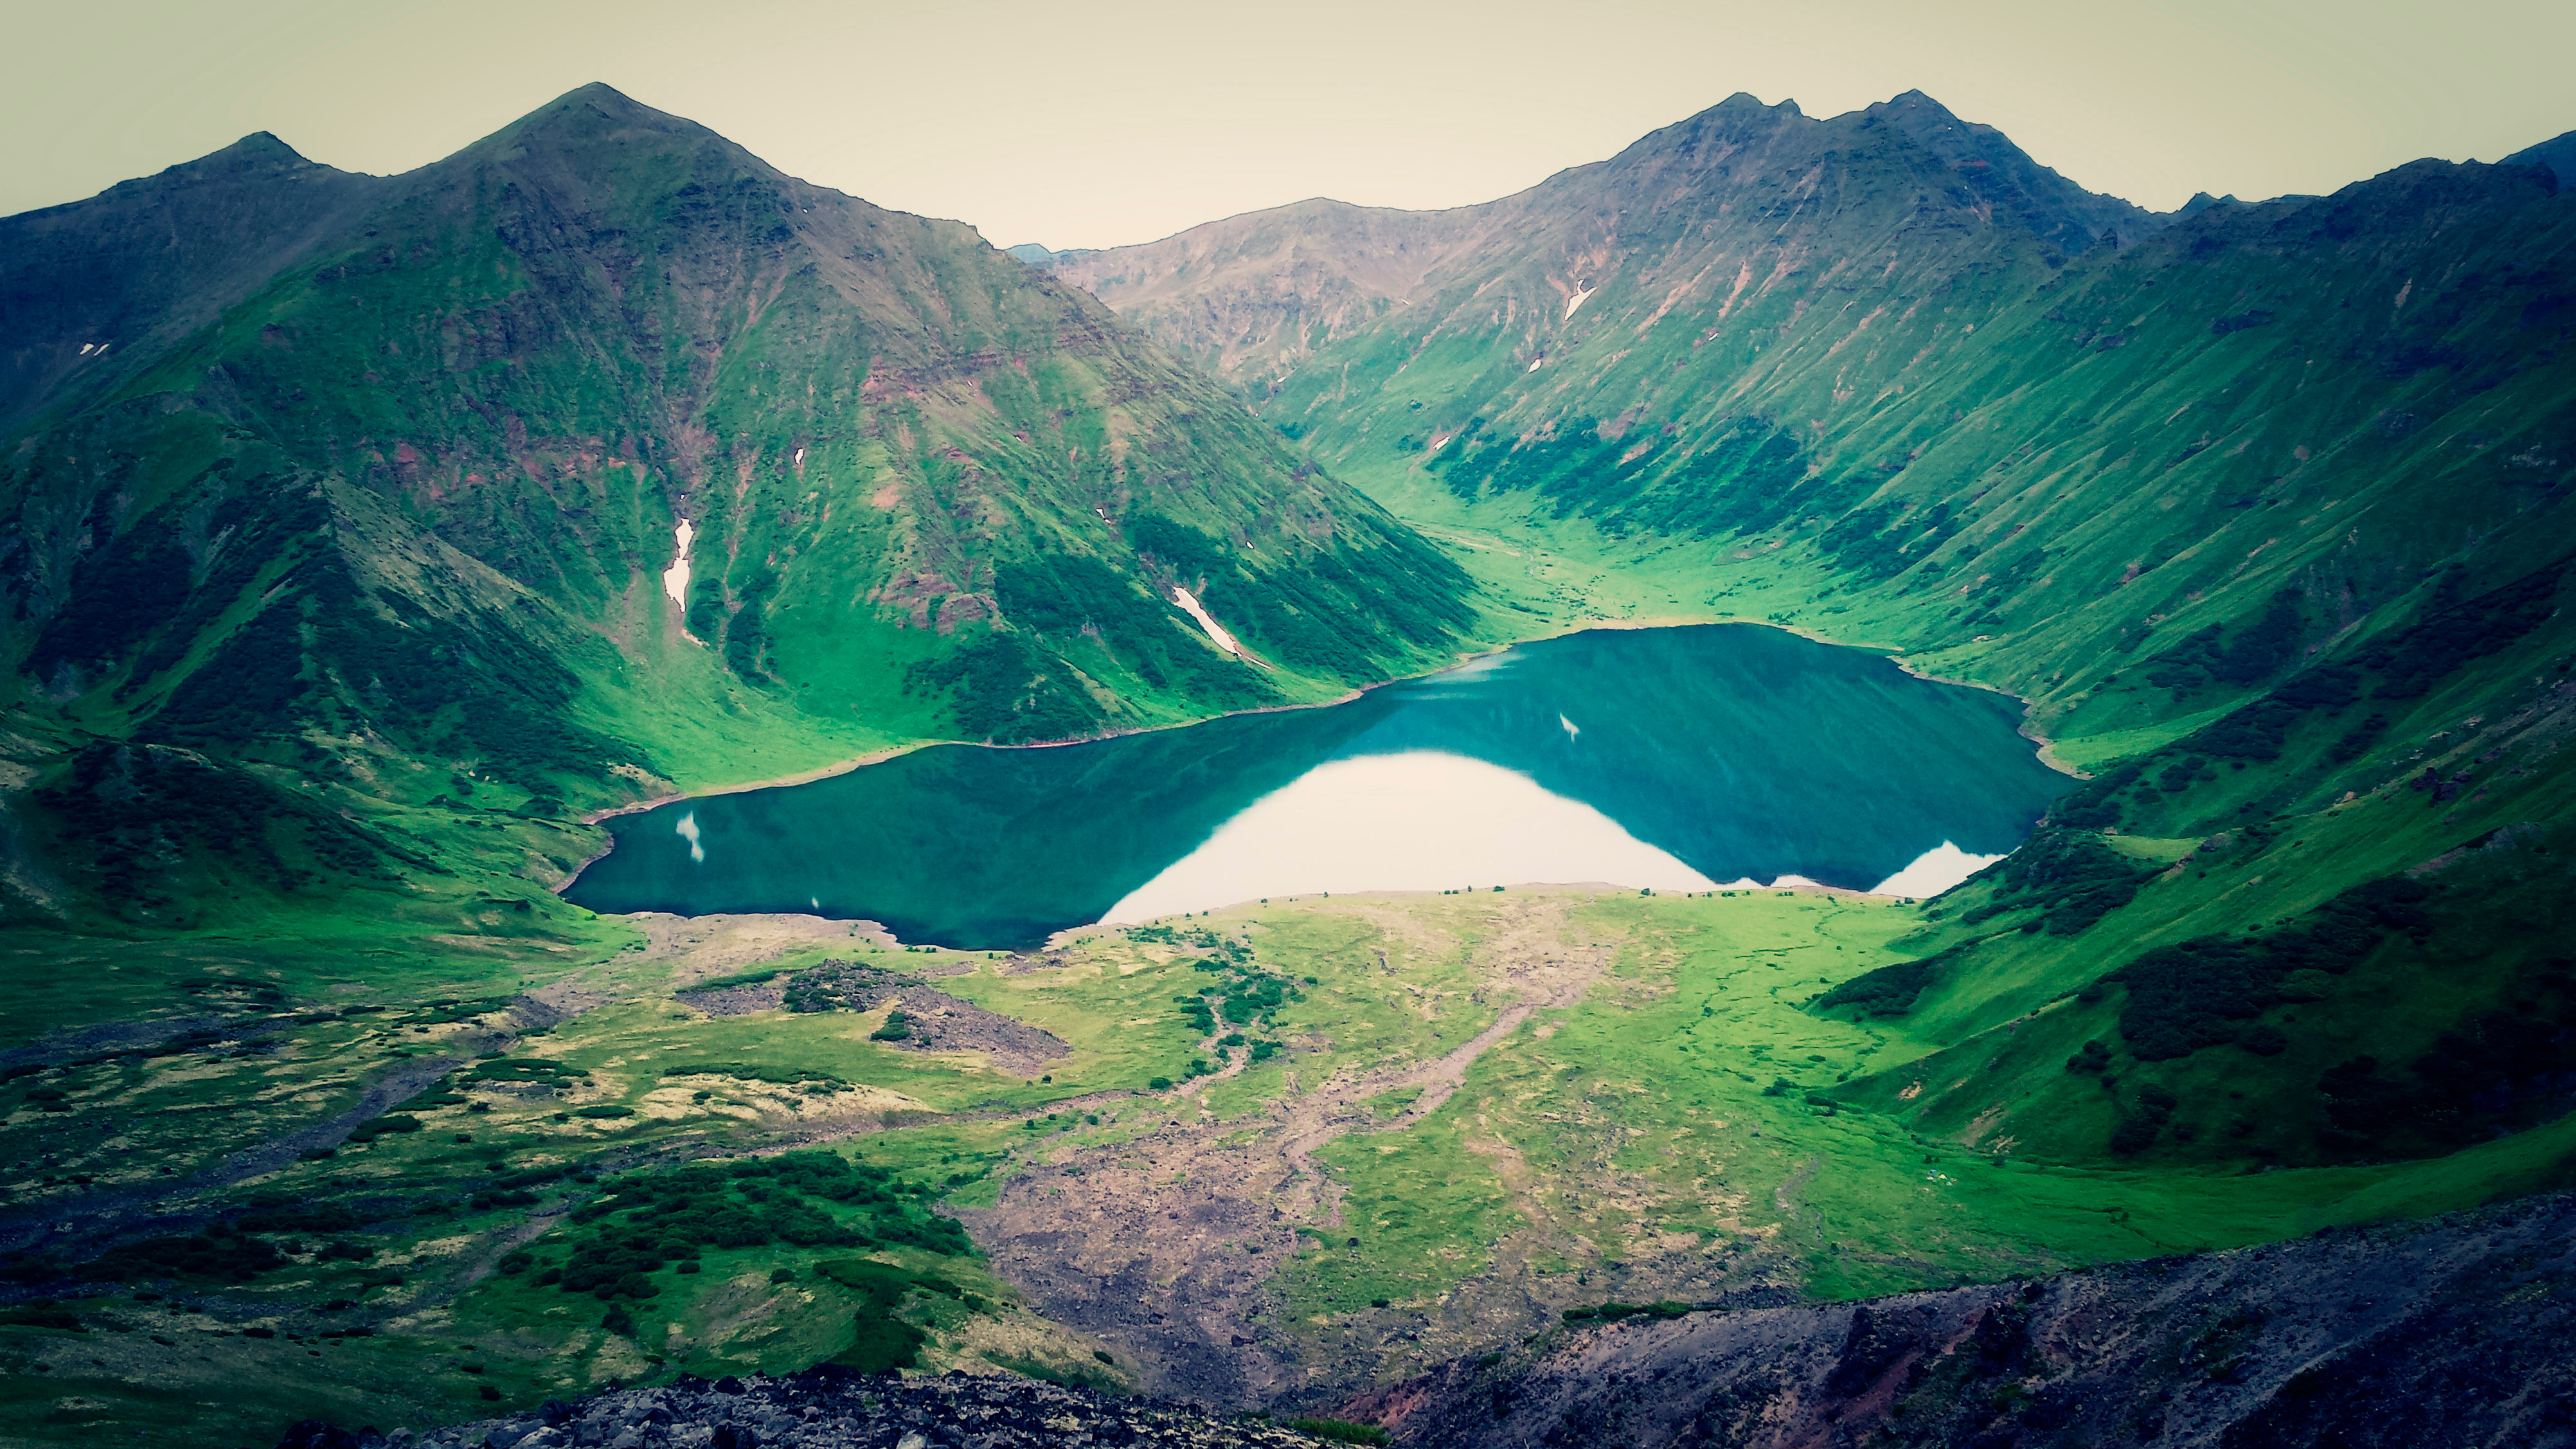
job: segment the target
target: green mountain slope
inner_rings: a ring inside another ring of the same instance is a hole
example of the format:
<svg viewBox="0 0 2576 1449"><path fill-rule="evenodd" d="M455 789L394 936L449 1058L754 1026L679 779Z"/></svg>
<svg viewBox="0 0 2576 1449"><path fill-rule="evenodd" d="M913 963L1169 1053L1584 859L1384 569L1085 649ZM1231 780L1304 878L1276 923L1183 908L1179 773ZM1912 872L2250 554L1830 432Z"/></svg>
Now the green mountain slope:
<svg viewBox="0 0 2576 1449"><path fill-rule="evenodd" d="M1301 350L1242 356L1232 375L1266 418L1405 516L1482 547L1480 569L1561 627L1596 618L1754 618L1906 653L1912 667L2021 694L2059 757L2095 772L2034 845L1938 905L1899 963L1838 988L1817 1010L1901 1028L1934 1053L1837 1093L1965 1141L2067 1161L2321 1162L2438 1152L2563 1113L2576 1060L2559 927L2574 917L2561 715L2575 638L2560 583L2576 552L2576 368L2565 358L2576 205L2538 149L2499 166L2419 162L2324 198L2198 205L2164 224L2073 189L1995 137L1908 97L1826 122L1737 100L1489 209L1513 212L1374 315ZM1145 326L1205 355L1205 333L1168 319L1223 314L1236 284L1175 271L1149 294L1103 286ZM1337 225L1301 232L1273 212L1262 245L1332 273ZM1133 278L1148 248L1082 258L1094 276ZM1438 231L1462 212L1378 223Z"/></svg>
<svg viewBox="0 0 2576 1449"><path fill-rule="evenodd" d="M922 737L1052 740L1336 693L1441 659L1478 619L1461 572L1375 505L1299 461L1214 386L1137 339L1085 295L1034 276L961 226L893 213L783 176L711 133L594 85L421 172L345 187L288 158L238 184L360 197L319 221L293 213L291 238L216 237L217 263L101 303L184 323L258 265L277 270L140 368L54 386L0 474L26 763L50 771L76 737L190 752L188 769L267 769L265 791L344 790L339 811L459 803L477 781L501 787L475 799L543 818L664 788L801 769ZM78 266L33 259L13 281L11 335L80 332L45 307L87 285ZM120 246L136 227L123 191L32 219L66 258L88 228ZM75 841L82 879L120 896L124 845ZM1185 588L1244 644L1245 658L1218 649L1174 599ZM273 882L334 873L287 841ZM82 798L46 796L76 836L103 817ZM151 792L114 771L73 789ZM184 231L196 213L160 204L157 223Z"/></svg>

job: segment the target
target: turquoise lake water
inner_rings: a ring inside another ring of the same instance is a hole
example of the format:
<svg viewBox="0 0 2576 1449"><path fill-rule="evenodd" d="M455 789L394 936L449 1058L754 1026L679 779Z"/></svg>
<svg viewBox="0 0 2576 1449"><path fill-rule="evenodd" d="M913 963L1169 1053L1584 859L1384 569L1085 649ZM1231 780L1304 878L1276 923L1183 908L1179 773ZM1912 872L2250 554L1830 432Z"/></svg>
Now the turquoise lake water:
<svg viewBox="0 0 2576 1449"><path fill-rule="evenodd" d="M2009 698L1912 678L1886 658L1747 624L1588 632L1532 644L1329 707L1230 717L1197 725L1056 748L936 746L811 784L681 801L608 822L615 844L564 892L593 911L798 912L881 922L905 940L972 949L1027 948L1060 929L1314 892L1596 882L1679 891L1784 879L1924 896L2018 844L2070 780L2040 764Z"/></svg>

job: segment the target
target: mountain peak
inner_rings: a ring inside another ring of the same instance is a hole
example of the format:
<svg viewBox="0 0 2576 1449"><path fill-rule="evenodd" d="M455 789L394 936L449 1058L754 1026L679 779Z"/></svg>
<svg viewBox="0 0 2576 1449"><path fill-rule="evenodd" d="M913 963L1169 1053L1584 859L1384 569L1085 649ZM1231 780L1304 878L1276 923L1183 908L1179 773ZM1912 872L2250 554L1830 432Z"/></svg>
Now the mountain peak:
<svg viewBox="0 0 2576 1449"><path fill-rule="evenodd" d="M247 134L234 143L202 159L200 163L225 158L244 160L306 162L305 158L271 132L263 130Z"/></svg>
<svg viewBox="0 0 2576 1449"><path fill-rule="evenodd" d="M496 146L509 149L554 149L643 134L721 141L717 134L690 120L641 103L603 82L592 82L576 88L532 110L467 150Z"/></svg>
<svg viewBox="0 0 2576 1449"><path fill-rule="evenodd" d="M201 157L166 168L153 176L119 183L113 190L158 185L193 183L255 175L288 173L310 169L329 170L307 159L269 131L250 133L233 143Z"/></svg>
<svg viewBox="0 0 2576 1449"><path fill-rule="evenodd" d="M727 164L767 174L768 168L740 147L698 123L639 102L603 82L592 82L566 92L462 150L448 160L468 165L538 161L578 174L625 163L617 157L639 158L644 154L721 153ZM438 172L447 162L424 170Z"/></svg>
<svg viewBox="0 0 2576 1449"><path fill-rule="evenodd" d="M1919 89L1912 89L1866 107L1857 113L1866 120L1896 122L1919 141L1945 131L1999 135L1992 127L1964 120L1944 104Z"/></svg>
<svg viewBox="0 0 2576 1449"><path fill-rule="evenodd" d="M547 106L539 108L539 113L574 108L584 108L611 119L634 122L675 122L693 124L637 101L604 82L594 81L568 91Z"/></svg>

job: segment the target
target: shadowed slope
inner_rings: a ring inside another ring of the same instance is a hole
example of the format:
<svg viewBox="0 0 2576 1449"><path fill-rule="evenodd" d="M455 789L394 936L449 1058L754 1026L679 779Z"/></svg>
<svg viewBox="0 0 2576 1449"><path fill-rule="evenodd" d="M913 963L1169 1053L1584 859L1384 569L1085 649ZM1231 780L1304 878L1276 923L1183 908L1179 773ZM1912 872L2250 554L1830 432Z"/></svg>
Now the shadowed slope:
<svg viewBox="0 0 2576 1449"><path fill-rule="evenodd" d="M1317 699L1442 658L1476 618L1457 568L1374 505L1295 458L1212 384L1135 337L1089 296L1032 274L961 225L898 214L785 176L708 130L590 85L436 164L384 181L341 178L258 140L146 184L10 223L54 238L14 284L35 299L86 296L86 249L108 251L127 311L191 331L138 366L73 376L0 473L16 637L34 736L72 728L332 779L376 804L450 801L479 778L540 816L665 785L805 768L919 737L1069 738L1283 700ZM1173 596L1186 587L1251 656L1219 650ZM171 269L130 256L153 226L186 242ZM255 200L283 186L323 199L309 214Z"/></svg>

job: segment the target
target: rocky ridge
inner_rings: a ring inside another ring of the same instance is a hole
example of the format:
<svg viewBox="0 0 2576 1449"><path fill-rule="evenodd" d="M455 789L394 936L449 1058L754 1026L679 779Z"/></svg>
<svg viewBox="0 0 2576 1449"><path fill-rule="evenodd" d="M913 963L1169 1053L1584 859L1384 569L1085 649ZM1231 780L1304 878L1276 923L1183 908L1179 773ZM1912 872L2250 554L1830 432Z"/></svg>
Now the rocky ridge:
<svg viewBox="0 0 2576 1449"><path fill-rule="evenodd" d="M2145 1260L2029 1282L1900 1295L1870 1301L1628 1320L1541 1340L1524 1354L1469 1360L1366 1394L1337 1413L1383 1425L1405 1446L1556 1444L1699 1445L1747 1449L1866 1443L1879 1446L2202 1445L2225 1449L2399 1446L2539 1446L2576 1444L2576 1194L2556 1194L2427 1223L2360 1229L2225 1253Z"/></svg>
<svg viewBox="0 0 2576 1449"><path fill-rule="evenodd" d="M416 1436L408 1431L351 1430L316 1421L299 1422L280 1442L280 1449L713 1449L1001 1449L1007 1446L1160 1445L1229 1449L1314 1445L1316 1439L1258 1418L1223 1420L1181 1406L1000 1375L971 1375L959 1369L934 1379L869 1376L827 1366L791 1376L681 1380L667 1387L615 1390L568 1405L551 1401L534 1413L457 1425Z"/></svg>

